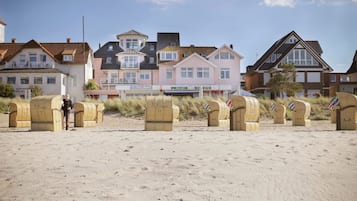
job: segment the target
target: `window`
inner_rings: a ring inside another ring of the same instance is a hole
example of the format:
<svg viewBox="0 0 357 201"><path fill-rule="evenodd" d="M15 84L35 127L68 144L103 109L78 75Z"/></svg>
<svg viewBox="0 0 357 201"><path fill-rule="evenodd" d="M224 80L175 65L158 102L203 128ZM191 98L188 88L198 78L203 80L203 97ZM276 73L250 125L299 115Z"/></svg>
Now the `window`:
<svg viewBox="0 0 357 201"><path fill-rule="evenodd" d="M125 83L135 83L136 81L136 73L134 72L128 72L124 74Z"/></svg>
<svg viewBox="0 0 357 201"><path fill-rule="evenodd" d="M47 84L56 84L56 77L47 77Z"/></svg>
<svg viewBox="0 0 357 201"><path fill-rule="evenodd" d="M181 77L184 78L193 78L193 68L181 68Z"/></svg>
<svg viewBox="0 0 357 201"><path fill-rule="evenodd" d="M172 80L173 76L173 72L171 68L170 68L166 70L166 79L168 80Z"/></svg>
<svg viewBox="0 0 357 201"><path fill-rule="evenodd" d="M20 64L25 64L26 62L26 55L22 55L24 54L20 55Z"/></svg>
<svg viewBox="0 0 357 201"><path fill-rule="evenodd" d="M149 62L150 64L154 64L155 62L155 58L153 57L149 57Z"/></svg>
<svg viewBox="0 0 357 201"><path fill-rule="evenodd" d="M107 51L113 51L113 45L109 45L107 49Z"/></svg>
<svg viewBox="0 0 357 201"><path fill-rule="evenodd" d="M36 54L30 53L29 56L29 61L32 62L37 62L37 55Z"/></svg>
<svg viewBox="0 0 357 201"><path fill-rule="evenodd" d="M27 77L21 77L20 79L20 83L23 84L29 84L29 78Z"/></svg>
<svg viewBox="0 0 357 201"><path fill-rule="evenodd" d="M118 73L111 73L110 82L111 83L118 83Z"/></svg>
<svg viewBox="0 0 357 201"><path fill-rule="evenodd" d="M224 60L233 59L235 58L234 55L228 52L219 52L215 57L216 60Z"/></svg>
<svg viewBox="0 0 357 201"><path fill-rule="evenodd" d="M139 67L138 58L137 56L124 56L124 61L121 65L121 67L126 68L137 68Z"/></svg>
<svg viewBox="0 0 357 201"><path fill-rule="evenodd" d="M112 64L112 57L106 57L106 64Z"/></svg>
<svg viewBox="0 0 357 201"><path fill-rule="evenodd" d="M43 82L43 81L42 77L34 77L34 84L42 84Z"/></svg>
<svg viewBox="0 0 357 201"><path fill-rule="evenodd" d="M46 62L46 59L47 61L46 55L40 55L40 62Z"/></svg>
<svg viewBox="0 0 357 201"><path fill-rule="evenodd" d="M177 52L161 52L160 55L160 60L167 61L172 61L177 60Z"/></svg>
<svg viewBox="0 0 357 201"><path fill-rule="evenodd" d="M313 58L311 54L304 49L295 49L289 53L285 60L285 63L298 65L299 66L310 66L308 65L317 66L318 64L318 62Z"/></svg>
<svg viewBox="0 0 357 201"><path fill-rule="evenodd" d="M197 68L197 78L209 78L209 68Z"/></svg>
<svg viewBox="0 0 357 201"><path fill-rule="evenodd" d="M336 82L336 74L330 74L330 82Z"/></svg>
<svg viewBox="0 0 357 201"><path fill-rule="evenodd" d="M7 77L7 84L16 84L16 77Z"/></svg>
<svg viewBox="0 0 357 201"><path fill-rule="evenodd" d="M73 56L71 55L63 55L63 61L73 61Z"/></svg>
<svg viewBox="0 0 357 201"><path fill-rule="evenodd" d="M305 73L303 72L296 72L296 75L295 82L304 83L305 81Z"/></svg>
<svg viewBox="0 0 357 201"><path fill-rule="evenodd" d="M126 39L126 48L131 49L138 49L139 45L138 40L136 39Z"/></svg>
<svg viewBox="0 0 357 201"><path fill-rule="evenodd" d="M230 72L229 68L222 68L220 72L220 78L223 79L230 79Z"/></svg>
<svg viewBox="0 0 357 201"><path fill-rule="evenodd" d="M313 82L317 83L315 82L319 83L321 79L320 78L321 73L319 72L308 72L307 75L307 81L309 82Z"/></svg>
<svg viewBox="0 0 357 201"><path fill-rule="evenodd" d="M155 47L152 43L150 46L150 51L155 51Z"/></svg>
<svg viewBox="0 0 357 201"><path fill-rule="evenodd" d="M150 80L150 76L151 78L150 74L151 73L140 73L140 80Z"/></svg>
<svg viewBox="0 0 357 201"><path fill-rule="evenodd" d="M264 73L263 77L264 85L265 85L269 82L271 77L270 73Z"/></svg>

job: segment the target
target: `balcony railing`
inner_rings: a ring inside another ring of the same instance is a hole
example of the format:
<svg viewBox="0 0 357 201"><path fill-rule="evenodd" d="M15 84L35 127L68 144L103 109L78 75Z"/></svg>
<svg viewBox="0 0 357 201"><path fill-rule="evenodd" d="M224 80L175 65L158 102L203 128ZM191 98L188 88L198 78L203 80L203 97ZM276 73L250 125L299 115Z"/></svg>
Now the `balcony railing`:
<svg viewBox="0 0 357 201"><path fill-rule="evenodd" d="M8 68L53 68L55 67L54 63L38 62L34 62L18 63L14 62L12 63L8 63L5 65L7 69Z"/></svg>

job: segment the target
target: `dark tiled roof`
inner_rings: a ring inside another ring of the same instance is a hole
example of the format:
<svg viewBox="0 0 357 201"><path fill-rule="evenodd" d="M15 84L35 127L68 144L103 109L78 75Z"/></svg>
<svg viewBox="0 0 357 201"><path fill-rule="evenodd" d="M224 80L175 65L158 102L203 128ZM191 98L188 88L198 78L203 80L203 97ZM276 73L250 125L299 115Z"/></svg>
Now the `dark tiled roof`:
<svg viewBox="0 0 357 201"><path fill-rule="evenodd" d="M319 56L321 56L323 52L321 47L318 41L305 41L307 44L319 54Z"/></svg>
<svg viewBox="0 0 357 201"><path fill-rule="evenodd" d="M160 50L166 47L167 46L180 46L180 37L178 32L174 32L170 33L171 32L159 33L161 32L157 33L157 50Z"/></svg>
<svg viewBox="0 0 357 201"><path fill-rule="evenodd" d="M67 62L63 62L63 56L62 54L65 49L69 49L76 50L73 62L70 62L70 64L83 64L87 63L88 57L92 51L88 43L77 42L65 43L40 43L34 40L30 40L29 42L25 43L0 43L0 50L7 50L0 63L0 64L4 64L10 60L15 56L22 50L28 48L40 48L56 61L58 63L69 63Z"/></svg>
<svg viewBox="0 0 357 201"><path fill-rule="evenodd" d="M0 73L17 73L15 74L22 73L58 73L65 74L65 73L55 68L30 68L32 69L25 68L21 69L17 68L15 69L4 69L0 70Z"/></svg>
<svg viewBox="0 0 357 201"><path fill-rule="evenodd" d="M346 73L348 74L357 73L357 50L356 50L353 60L353 61L350 67L347 71Z"/></svg>
<svg viewBox="0 0 357 201"><path fill-rule="evenodd" d="M107 43L100 48L94 53L94 57L97 58L102 58L102 62L101 69L103 70L107 70L120 69L120 63L116 60L118 60L116 54L120 53L124 51L119 45L119 42L115 41L113 41ZM158 69L158 67L156 64L156 42L146 42L144 47L139 51L141 52L133 51L134 55L140 53L145 54L144 60L140 65L140 70ZM112 64L107 64L106 62L106 58L111 56L112 60ZM149 63L150 59L150 57L154 57L154 62L153 64ZM113 46L113 50L112 51L108 51L108 47L112 45ZM155 50L151 50L151 46L153 46Z"/></svg>

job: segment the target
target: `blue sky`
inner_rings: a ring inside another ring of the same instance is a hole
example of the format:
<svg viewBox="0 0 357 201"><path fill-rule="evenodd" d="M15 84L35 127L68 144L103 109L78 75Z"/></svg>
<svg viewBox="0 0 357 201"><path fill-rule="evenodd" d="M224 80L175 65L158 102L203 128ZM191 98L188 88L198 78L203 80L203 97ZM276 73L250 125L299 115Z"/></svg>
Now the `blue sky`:
<svg viewBox="0 0 357 201"><path fill-rule="evenodd" d="M43 0L0 0L0 17L7 23L5 37L8 43L13 37L19 42L26 42L32 39L42 42L65 42L66 38L71 38L72 41L82 41L82 15L85 19L85 39L95 52L98 48L99 43L104 44L109 41L116 41L115 35L134 29L149 36L149 41L156 41L156 32L180 32L181 45L212 46L220 47L224 44L233 44L235 50L244 57L241 64L243 73L247 65L251 65L277 40L293 30L305 40L318 40L324 52L322 56L331 67L337 72L345 72L351 65L354 53L357 49L357 0L63 0L59 1Z"/></svg>

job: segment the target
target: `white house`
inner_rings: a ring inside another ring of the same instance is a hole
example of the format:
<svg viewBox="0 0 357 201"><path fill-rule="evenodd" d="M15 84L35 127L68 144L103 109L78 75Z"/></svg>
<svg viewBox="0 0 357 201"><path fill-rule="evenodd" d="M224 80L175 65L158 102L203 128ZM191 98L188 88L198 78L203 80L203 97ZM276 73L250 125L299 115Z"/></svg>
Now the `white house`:
<svg viewBox="0 0 357 201"><path fill-rule="evenodd" d="M85 98L83 90L84 85L87 84L88 80L93 78L93 59L91 47L87 43L79 42L71 42L70 39L62 43L42 43L32 40L25 43L17 43L14 38L11 43L0 43L0 83L13 85L15 95L19 97L30 98L30 88L34 86L41 87L44 95L59 95L70 94L74 101L79 101Z"/></svg>

